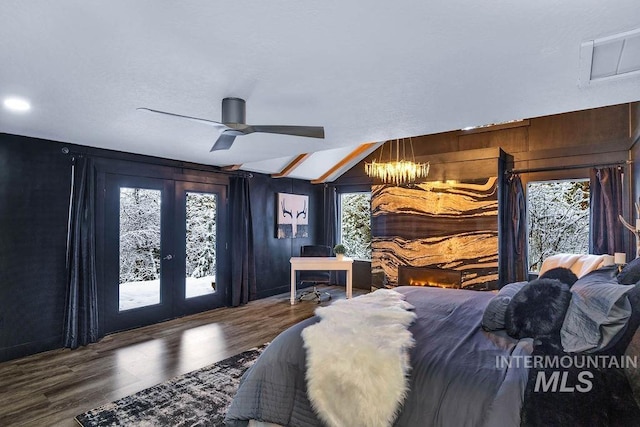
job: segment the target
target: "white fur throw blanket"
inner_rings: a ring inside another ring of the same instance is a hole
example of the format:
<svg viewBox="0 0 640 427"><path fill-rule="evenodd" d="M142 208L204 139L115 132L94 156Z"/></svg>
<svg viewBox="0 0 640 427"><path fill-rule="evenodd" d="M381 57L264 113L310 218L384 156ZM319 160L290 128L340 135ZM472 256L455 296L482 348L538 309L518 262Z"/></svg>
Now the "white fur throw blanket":
<svg viewBox="0 0 640 427"><path fill-rule="evenodd" d="M381 289L372 293L348 300L338 300L329 306L318 308L315 313L321 318L319 322L304 329L302 335L307 355L307 389L310 401L321 420L330 427L358 427L391 426L408 390L407 374L410 368L408 350L415 344L408 328L416 316L411 305L405 301L403 295L393 290Z"/></svg>

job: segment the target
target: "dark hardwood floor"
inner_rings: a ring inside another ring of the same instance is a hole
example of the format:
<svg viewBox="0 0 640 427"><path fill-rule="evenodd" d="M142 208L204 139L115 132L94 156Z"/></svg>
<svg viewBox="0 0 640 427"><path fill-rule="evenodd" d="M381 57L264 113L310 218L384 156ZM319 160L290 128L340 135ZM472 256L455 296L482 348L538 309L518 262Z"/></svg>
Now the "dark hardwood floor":
<svg viewBox="0 0 640 427"><path fill-rule="evenodd" d="M109 335L97 343L74 350L63 349L46 352L16 360L0 363L0 426L26 425L31 426L77 426L73 416L154 385L181 374L195 370L269 341L286 328L312 315L318 304L313 301L303 301L291 307L288 293L255 301L238 308L222 308L142 328ZM345 297L344 287L320 287L331 293L333 300ZM362 289L353 289L354 296L365 293Z"/></svg>

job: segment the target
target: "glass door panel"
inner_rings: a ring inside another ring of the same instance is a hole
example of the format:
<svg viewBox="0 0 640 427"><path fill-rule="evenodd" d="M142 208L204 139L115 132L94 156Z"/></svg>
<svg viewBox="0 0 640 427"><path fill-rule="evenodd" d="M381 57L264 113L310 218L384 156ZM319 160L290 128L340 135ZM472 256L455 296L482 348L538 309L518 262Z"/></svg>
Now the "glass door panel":
<svg viewBox="0 0 640 427"><path fill-rule="evenodd" d="M122 311L159 304L161 300L161 206L162 194L160 190L138 188L120 187L119 236L119 311Z"/></svg>
<svg viewBox="0 0 640 427"><path fill-rule="evenodd" d="M185 265L185 298L191 298L216 293L217 207L217 195L210 193L201 193L186 191L186 231L185 246L186 250Z"/></svg>
<svg viewBox="0 0 640 427"><path fill-rule="evenodd" d="M114 174L105 174L102 207L104 228L101 232L98 247L103 241L104 253L99 262L102 272L100 289L104 311L102 318L106 333L142 326L171 318L173 314L171 286L176 269L172 226L174 215L171 207L174 194L174 181L161 179Z"/></svg>
<svg viewBox="0 0 640 427"><path fill-rule="evenodd" d="M225 267L226 249L226 197L226 187L214 184L183 181L175 181L175 221L176 241L175 254L177 258L175 265L175 287L173 292L175 308L181 315L195 313L226 305L228 272Z"/></svg>
<svg viewBox="0 0 640 427"><path fill-rule="evenodd" d="M98 245L105 247L101 262L101 285L104 329L106 333L147 325L161 321L224 306L227 299L228 270L226 266L226 206L226 185L116 174L105 174L101 203L103 229Z"/></svg>

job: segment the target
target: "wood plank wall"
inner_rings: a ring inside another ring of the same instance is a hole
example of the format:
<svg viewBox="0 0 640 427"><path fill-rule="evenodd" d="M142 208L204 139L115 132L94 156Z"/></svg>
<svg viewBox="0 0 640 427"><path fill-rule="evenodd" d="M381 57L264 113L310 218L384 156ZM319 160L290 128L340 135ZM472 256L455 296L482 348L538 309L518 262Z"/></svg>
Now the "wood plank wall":
<svg viewBox="0 0 640 427"><path fill-rule="evenodd" d="M588 110L528 119L517 122L463 131L455 131L412 138L416 160L431 162L429 181L441 181L453 180L464 181L502 175L502 168L519 170L546 169L542 171L521 174L524 186L531 181L555 179L573 179L589 177L589 165L624 164L629 159L632 142L640 139L640 108L638 102ZM381 157L379 149L334 182L335 185L378 184L367 177L364 172L364 163ZM632 165L627 165L625 174L628 191L625 195L623 216L628 217L632 214L632 200L637 200L640 196L640 175ZM388 276L393 277L391 267L375 260L390 259L389 251L377 253L375 244L373 250L374 267L382 267ZM635 144L633 151L633 161L640 161L640 144ZM627 242L628 252L632 253L631 242ZM398 249L396 257L401 256L403 252Z"/></svg>
<svg viewBox="0 0 640 427"><path fill-rule="evenodd" d="M485 152L479 150L500 149L512 157L512 163L506 166L518 169L527 169L543 167L558 168L559 173L568 166L613 163L627 160L632 141L630 137L630 122L635 119L636 140L640 133L638 126L638 103L631 103L523 120L515 123L465 131L454 131L412 138L416 158L431 160L432 168L429 179L475 179L495 175L495 172L487 174L486 167L495 167L495 163L491 162L488 154L486 162L481 161ZM373 182L364 174L364 163L380 157L381 151L377 150L334 182L337 186L369 183Z"/></svg>

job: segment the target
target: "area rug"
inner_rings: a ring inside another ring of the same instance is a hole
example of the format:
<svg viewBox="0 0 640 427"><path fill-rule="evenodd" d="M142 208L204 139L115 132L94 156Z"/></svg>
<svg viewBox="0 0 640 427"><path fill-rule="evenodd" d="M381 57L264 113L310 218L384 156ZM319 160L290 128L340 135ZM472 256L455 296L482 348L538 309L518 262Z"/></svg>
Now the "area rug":
<svg viewBox="0 0 640 427"><path fill-rule="evenodd" d="M251 349L201 369L179 376L168 381L76 416L75 420L83 427L96 426L223 426L226 412L236 392L241 376L255 361L267 344L257 348Z"/></svg>

